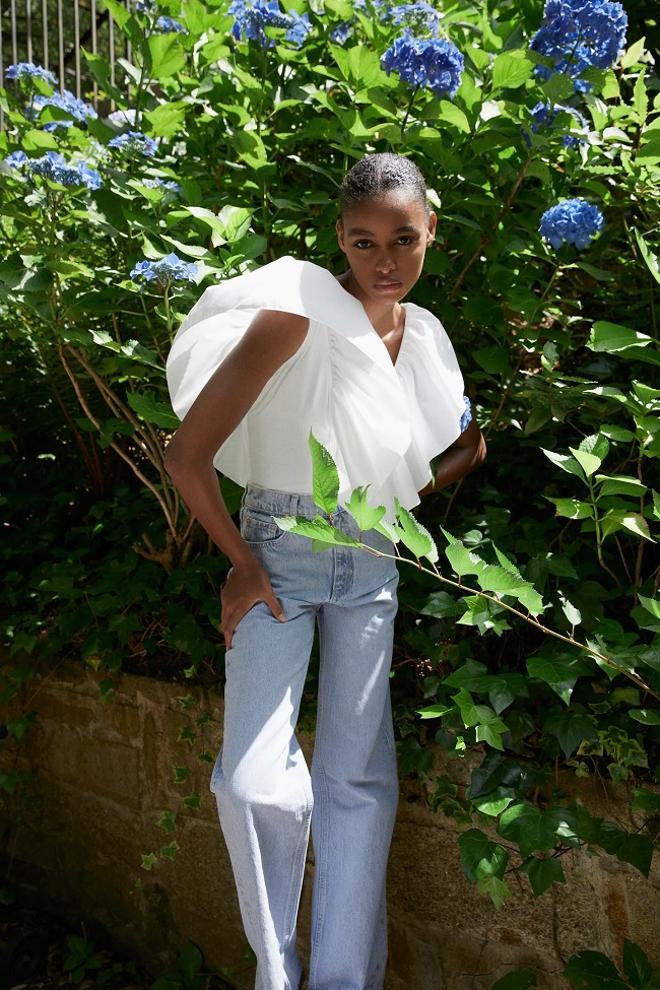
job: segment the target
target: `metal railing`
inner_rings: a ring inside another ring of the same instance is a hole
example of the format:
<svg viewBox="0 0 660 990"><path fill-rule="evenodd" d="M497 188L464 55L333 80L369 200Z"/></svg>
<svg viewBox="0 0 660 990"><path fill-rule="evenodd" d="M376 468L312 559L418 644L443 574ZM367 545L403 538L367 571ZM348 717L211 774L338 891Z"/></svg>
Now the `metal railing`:
<svg viewBox="0 0 660 990"><path fill-rule="evenodd" d="M115 110L116 102L110 97L99 98L98 85L91 75L81 49L103 56L109 64L109 81L113 86L117 86L118 59L131 60L131 43L117 29L107 10L98 10L96 0L0 0L0 86L7 87L13 83L5 78L5 71L9 65L19 62L34 62L53 72L57 78L60 91L68 90L91 104L98 113L106 114ZM4 128L4 115L0 106L0 130ZM122 0L127 9L131 11L131 0Z"/></svg>

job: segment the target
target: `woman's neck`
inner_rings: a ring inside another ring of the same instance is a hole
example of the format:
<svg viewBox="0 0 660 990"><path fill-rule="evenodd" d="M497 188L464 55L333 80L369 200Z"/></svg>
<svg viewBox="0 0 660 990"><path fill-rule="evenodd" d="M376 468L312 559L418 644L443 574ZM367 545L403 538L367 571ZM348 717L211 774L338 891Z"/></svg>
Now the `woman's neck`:
<svg viewBox="0 0 660 990"><path fill-rule="evenodd" d="M359 292L351 268L335 277L342 287L361 302L374 329L383 337L391 333L403 332L406 316L404 308L397 302L393 305L366 298Z"/></svg>

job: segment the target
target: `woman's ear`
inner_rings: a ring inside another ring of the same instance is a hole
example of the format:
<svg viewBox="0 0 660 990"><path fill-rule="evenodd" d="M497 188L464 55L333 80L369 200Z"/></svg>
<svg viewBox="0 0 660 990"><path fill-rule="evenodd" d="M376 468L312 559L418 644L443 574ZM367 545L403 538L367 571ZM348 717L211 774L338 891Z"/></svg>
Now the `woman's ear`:
<svg viewBox="0 0 660 990"><path fill-rule="evenodd" d="M336 230L338 242L341 250L345 252L344 238L343 233L343 225L340 217L336 222Z"/></svg>

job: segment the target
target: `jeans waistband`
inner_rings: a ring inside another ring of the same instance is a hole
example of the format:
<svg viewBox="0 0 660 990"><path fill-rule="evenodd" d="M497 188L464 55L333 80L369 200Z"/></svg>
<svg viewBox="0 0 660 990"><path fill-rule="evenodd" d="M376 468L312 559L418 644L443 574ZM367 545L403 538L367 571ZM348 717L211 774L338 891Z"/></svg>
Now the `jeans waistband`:
<svg viewBox="0 0 660 990"><path fill-rule="evenodd" d="M321 509L315 502L312 494L286 492L275 489L262 487L248 481L241 500L241 507L251 508L272 514L283 515L299 515L309 519L319 514L328 520L331 514L333 521L351 516L347 510L340 505L330 514Z"/></svg>

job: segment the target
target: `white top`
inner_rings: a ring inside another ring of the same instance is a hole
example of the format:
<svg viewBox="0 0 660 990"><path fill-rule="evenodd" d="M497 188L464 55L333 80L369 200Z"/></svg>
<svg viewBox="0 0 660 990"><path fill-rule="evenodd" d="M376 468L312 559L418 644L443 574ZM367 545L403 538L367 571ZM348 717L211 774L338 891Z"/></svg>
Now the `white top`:
<svg viewBox="0 0 660 990"><path fill-rule="evenodd" d="M356 486L369 484L367 502L386 507L385 521L395 522L394 495L406 509L419 504L418 493L433 477L429 462L458 438L465 409L463 378L450 340L440 321L428 310L410 302L402 304L407 317L396 365L362 305L325 267L287 255L261 267L207 288L179 326L166 362L168 387L174 412L182 420L207 381L243 335L259 309L270 309L308 316L311 325L301 346L270 378L242 420L217 451L212 462L217 469L244 487L249 482L287 492L312 494L312 467L308 438L310 430L328 450L337 465L340 485L338 501L343 506Z"/></svg>

